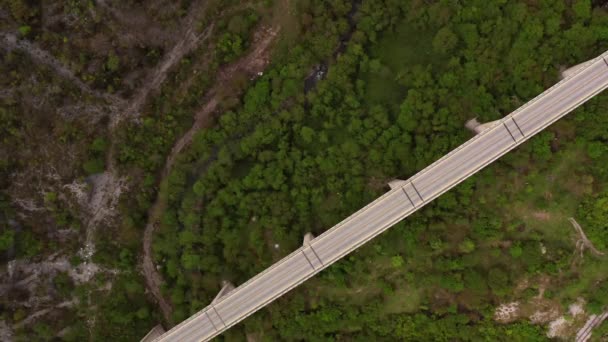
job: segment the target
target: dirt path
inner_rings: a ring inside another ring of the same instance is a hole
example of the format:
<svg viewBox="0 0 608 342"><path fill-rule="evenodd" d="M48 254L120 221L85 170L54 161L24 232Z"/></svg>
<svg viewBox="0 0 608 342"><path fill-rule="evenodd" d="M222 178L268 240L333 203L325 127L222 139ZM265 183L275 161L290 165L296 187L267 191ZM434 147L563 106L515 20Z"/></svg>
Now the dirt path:
<svg viewBox="0 0 608 342"><path fill-rule="evenodd" d="M214 25L212 24L199 34L194 33L193 25L189 25L190 29L184 35L184 39L180 40L168 54L166 54L156 71L148 76L146 80L136 94L126 110L125 116L129 118L138 117L142 107L146 102L150 94L158 91L161 85L165 80L169 71L187 54L202 42L208 39L212 32ZM118 119L111 124L116 125L119 121ZM115 118L121 119L119 116Z"/></svg>
<svg viewBox="0 0 608 342"><path fill-rule="evenodd" d="M586 247L596 256L601 257L606 255L602 252L596 249L594 245L592 243L586 236L582 228L574 218L570 218L568 219L579 234L581 238L579 241L582 241L581 246L581 255L583 250L585 246Z"/></svg>
<svg viewBox="0 0 608 342"><path fill-rule="evenodd" d="M32 314L13 326L13 329L16 330L20 329L24 326L29 324L39 317L47 314L55 309L61 308L72 307L78 303L78 299L73 299L68 301L64 301L58 304L51 307L39 310Z"/></svg>
<svg viewBox="0 0 608 342"><path fill-rule="evenodd" d="M269 61L266 55L271 44L278 33L278 29L266 29L262 28L258 35L260 36L256 42L254 42L255 48L246 56L234 63L219 71L215 82L216 86L209 91L204 102L205 106L195 114L195 121L193 125L174 145L167 159L162 176L163 178L167 176L174 162L175 157L186 147L191 144L194 134L204 127L208 122L212 113L216 110L219 100L218 93L222 86L230 81L236 74L246 74L253 78L264 70Z"/></svg>
<svg viewBox="0 0 608 342"><path fill-rule="evenodd" d="M142 85L134 96L129 105L125 111L125 117L130 118L138 117L143 106L147 101L150 95L158 91L168 75L169 71L186 55L192 51L211 36L215 25L213 23L200 33L196 33L196 22L206 13L208 2L205 1L201 4L193 4L191 10L181 26L185 28L177 35L182 38L173 46L170 52L165 55L159 65L154 72L148 75ZM123 117L118 117L111 123L114 127Z"/></svg>
<svg viewBox="0 0 608 342"><path fill-rule="evenodd" d="M163 211L164 205L158 198L149 211L150 218L144 232L143 251L144 251L142 264L143 272L146 282L147 287L160 306L165 321L171 324L173 323L171 317L173 310L172 306L168 300L162 295L161 288L163 281L162 277L154 264L152 253L152 242L154 231L156 230L158 217Z"/></svg>
<svg viewBox="0 0 608 342"><path fill-rule="evenodd" d="M194 134L207 125L212 115L216 110L220 101L220 89L237 75L246 74L253 78L265 69L269 62L268 56L271 44L278 33L279 28L265 28L261 27L254 36L253 49L246 55L235 62L220 69L215 80L215 86L208 91L204 101L205 105L195 114L195 120L192 126L174 145L167 159L161 174L161 183L168 175L173 166L176 156L191 144ZM145 229L143 247L143 261L142 265L148 288L157 300L160 306L166 321L170 322L172 306L162 294L160 288L163 282L162 277L154 265L152 253L152 239L165 205L158 196L148 213L148 223Z"/></svg>

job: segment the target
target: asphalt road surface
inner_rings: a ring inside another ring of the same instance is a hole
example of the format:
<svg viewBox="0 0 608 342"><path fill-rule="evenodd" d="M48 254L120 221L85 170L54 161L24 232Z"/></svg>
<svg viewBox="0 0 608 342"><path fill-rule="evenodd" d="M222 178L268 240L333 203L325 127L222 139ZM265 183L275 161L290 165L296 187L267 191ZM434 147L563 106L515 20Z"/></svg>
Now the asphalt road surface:
<svg viewBox="0 0 608 342"><path fill-rule="evenodd" d="M608 52L595 59L517 110L505 117L429 166L311 241L309 245L303 246L164 334L157 341L193 342L206 341L216 336L303 282L389 228L525 141L608 87Z"/></svg>

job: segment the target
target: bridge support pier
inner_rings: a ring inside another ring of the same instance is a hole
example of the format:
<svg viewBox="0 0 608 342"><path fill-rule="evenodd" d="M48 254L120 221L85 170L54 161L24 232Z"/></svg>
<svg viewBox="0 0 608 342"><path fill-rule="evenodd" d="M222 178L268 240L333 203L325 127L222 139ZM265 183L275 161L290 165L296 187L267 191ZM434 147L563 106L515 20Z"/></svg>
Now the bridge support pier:
<svg viewBox="0 0 608 342"><path fill-rule="evenodd" d="M477 118L472 118L474 119L471 119L465 123L465 127L471 131L476 134L478 134L491 127L495 125L498 121L494 121L485 123L481 123L477 121Z"/></svg>
<svg viewBox="0 0 608 342"><path fill-rule="evenodd" d="M560 72L560 80L562 80L574 74L580 70L582 68L594 62L596 60L589 60L591 61L586 61L584 62L571 67Z"/></svg>
<svg viewBox="0 0 608 342"><path fill-rule="evenodd" d="M388 184L391 190L402 187L403 186L407 183L406 181L399 179L394 179L390 181L389 180Z"/></svg>
<svg viewBox="0 0 608 342"><path fill-rule="evenodd" d="M224 280L222 282L222 287L221 289L215 298L213 299L212 304L216 302L221 298L226 295L230 292L235 289L235 287L231 282Z"/></svg>
<svg viewBox="0 0 608 342"><path fill-rule="evenodd" d="M314 235L312 233L308 232L304 235L303 240L303 246L307 246L311 244L309 243L314 239Z"/></svg>
<svg viewBox="0 0 608 342"><path fill-rule="evenodd" d="M151 342L155 340L164 334L165 332L164 328L159 324L151 329L146 336L145 336L139 341L142 342Z"/></svg>

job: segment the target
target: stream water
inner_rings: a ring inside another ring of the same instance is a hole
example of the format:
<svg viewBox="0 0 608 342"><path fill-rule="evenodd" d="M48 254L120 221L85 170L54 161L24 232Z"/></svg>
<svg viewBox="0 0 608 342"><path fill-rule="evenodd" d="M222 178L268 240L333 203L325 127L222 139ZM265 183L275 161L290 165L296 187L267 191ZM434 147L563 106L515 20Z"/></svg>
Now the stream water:
<svg viewBox="0 0 608 342"><path fill-rule="evenodd" d="M349 29L342 35L340 37L338 46L331 57L334 59L345 51L349 41L350 41L356 28L355 16L361 4L361 0L353 0L351 9L347 15L349 25ZM311 72L304 82L304 87L305 93L307 93L315 88L318 82L325 78L328 70L329 61L323 61L312 68Z"/></svg>

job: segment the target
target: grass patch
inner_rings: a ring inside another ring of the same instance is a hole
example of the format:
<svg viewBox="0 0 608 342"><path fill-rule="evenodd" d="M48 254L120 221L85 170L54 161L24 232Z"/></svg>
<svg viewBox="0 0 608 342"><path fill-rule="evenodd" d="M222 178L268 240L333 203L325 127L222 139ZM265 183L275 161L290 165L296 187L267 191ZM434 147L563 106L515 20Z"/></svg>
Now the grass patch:
<svg viewBox="0 0 608 342"><path fill-rule="evenodd" d="M547 236L554 236L558 234L563 238L569 236L573 229L566 218L575 216L576 210L583 196L587 191L584 184L575 176L578 166L584 163L584 154L579 149L569 149L555 155L556 159L544 172L527 176L521 190L528 195L522 201L514 202L508 210L521 218L526 225L534 230L542 232Z"/></svg>
<svg viewBox="0 0 608 342"><path fill-rule="evenodd" d="M364 305L369 302L371 298L378 296L382 293L381 289L375 286L370 286L367 284L356 285L348 288L329 286L324 283L323 285L319 282L317 282L318 285L312 284L311 288L314 288L316 297L319 298L331 298L339 302L346 302L358 305Z"/></svg>
<svg viewBox="0 0 608 342"><path fill-rule="evenodd" d="M391 294L386 296L383 307L383 311L387 314L408 313L416 312L422 302L424 291L424 289L420 287L412 287L406 284L397 289Z"/></svg>
<svg viewBox="0 0 608 342"><path fill-rule="evenodd" d="M573 231L567 217L575 217L576 211L583 197L592 190L590 186L580 181L582 175L579 169L587 163L584 154L579 148L569 148L555 153L550 161L544 162L529 161L527 175L514 171L503 173L499 168L491 167L482 173L476 192L487 210L501 217L504 223L509 224L519 222L527 228L523 233L512 232L520 238L525 238L530 232L535 231L541 233L546 237L553 237L557 240L568 241ZM525 153L525 150L518 150L515 154Z"/></svg>
<svg viewBox="0 0 608 342"><path fill-rule="evenodd" d="M439 62L433 53L432 42L435 32L433 31L424 31L414 28L411 23L403 21L398 24L393 32L383 35L376 46L370 53L373 58L379 58L382 62L394 71L403 71L417 65Z"/></svg>

